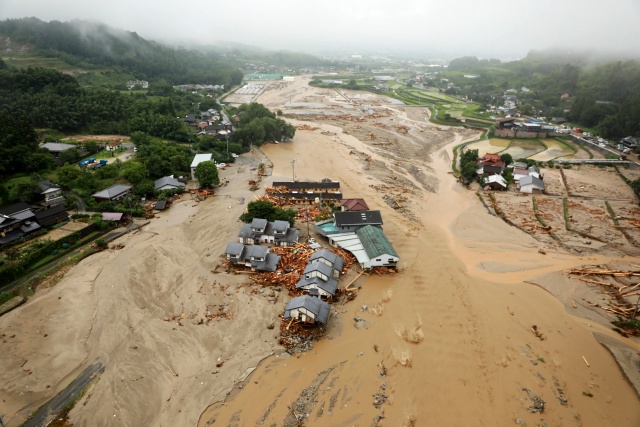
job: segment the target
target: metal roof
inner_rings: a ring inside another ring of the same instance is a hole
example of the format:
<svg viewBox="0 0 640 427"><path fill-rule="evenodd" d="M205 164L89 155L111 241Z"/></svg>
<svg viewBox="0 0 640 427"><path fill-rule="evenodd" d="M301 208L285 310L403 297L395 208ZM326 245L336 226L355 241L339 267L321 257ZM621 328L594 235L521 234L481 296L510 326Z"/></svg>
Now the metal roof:
<svg viewBox="0 0 640 427"><path fill-rule="evenodd" d="M130 190L133 187L131 186L119 184L117 184L112 186L93 194L92 197L97 198L110 199L115 198Z"/></svg>
<svg viewBox="0 0 640 427"><path fill-rule="evenodd" d="M197 167L198 164L205 161L211 161L212 157L212 153L206 153L204 154L196 154L194 158L190 167L193 168Z"/></svg>
<svg viewBox="0 0 640 427"><path fill-rule="evenodd" d="M370 257L367 254L361 241L357 234L352 232L353 233L344 233L332 234L328 236L329 239L341 248L346 250L352 253L360 264L368 263L370 261Z"/></svg>
<svg viewBox="0 0 640 427"><path fill-rule="evenodd" d="M519 181L519 187L521 187L527 185L532 185L542 190L544 190L544 182L540 179L532 175L527 175L529 176L522 177Z"/></svg>
<svg viewBox="0 0 640 427"><path fill-rule="evenodd" d="M317 261L321 258L325 259L330 262L335 270L341 271L344 265L344 261L341 257L326 249L322 249L314 252L309 258L309 262L313 262Z"/></svg>
<svg viewBox="0 0 640 427"><path fill-rule="evenodd" d="M170 185L176 187L185 187L186 185L173 177L169 176L166 176L154 181L154 187L156 190L166 185Z"/></svg>
<svg viewBox="0 0 640 427"><path fill-rule="evenodd" d="M380 228L372 226L367 226L357 229L356 233L362 243L367 254L371 258L375 258L386 254L399 257L392 245L384 233Z"/></svg>
<svg viewBox="0 0 640 427"><path fill-rule="evenodd" d="M63 143L48 142L48 143L43 144L42 148L44 148L50 151L51 152L62 152L68 150L68 149L77 148L76 145L69 144Z"/></svg>

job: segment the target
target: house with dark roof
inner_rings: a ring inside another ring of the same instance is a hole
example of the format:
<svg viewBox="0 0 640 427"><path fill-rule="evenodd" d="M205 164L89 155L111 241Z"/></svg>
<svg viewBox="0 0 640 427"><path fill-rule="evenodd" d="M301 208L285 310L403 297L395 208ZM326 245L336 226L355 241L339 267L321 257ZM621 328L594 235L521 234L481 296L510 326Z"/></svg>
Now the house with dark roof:
<svg viewBox="0 0 640 427"><path fill-rule="evenodd" d="M53 142L49 142L42 145L42 147L48 150L53 156L57 158L61 153L70 149L77 149L77 145L63 143Z"/></svg>
<svg viewBox="0 0 640 427"><path fill-rule="evenodd" d="M62 188L56 184L53 183L47 180L43 180L38 183L38 188L35 190L41 200L42 206L47 207L53 207L65 204L65 199L62 195Z"/></svg>
<svg viewBox="0 0 640 427"><path fill-rule="evenodd" d="M370 209L364 199L358 198L353 198L351 199L341 199L340 202L342 211L366 211Z"/></svg>
<svg viewBox="0 0 640 427"><path fill-rule="evenodd" d="M294 298L286 305L285 309L284 318L297 320L303 323L314 324L318 322L324 324L328 324L330 309L330 305L322 300L309 296L306 295Z"/></svg>
<svg viewBox="0 0 640 427"><path fill-rule="evenodd" d="M312 296L324 299L328 299L334 296L337 290L338 282L333 276L333 268L323 263L318 262L307 264L302 277L297 283L296 288L306 291Z"/></svg>
<svg viewBox="0 0 640 427"><path fill-rule="evenodd" d="M182 188L184 189L187 186L172 176L166 176L154 181L154 188L156 191L171 190L176 190Z"/></svg>
<svg viewBox="0 0 640 427"><path fill-rule="evenodd" d="M64 205L57 205L57 206L35 212L35 218L36 222L42 227L44 227L52 225L68 220L69 216L68 212L65 209Z"/></svg>
<svg viewBox="0 0 640 427"><path fill-rule="evenodd" d="M280 246L289 246L298 242L299 238L299 230L290 226L289 221L281 221L277 220L269 223L266 219L254 218L250 224L246 224L242 226L238 235L240 243L249 245L265 243L270 244L274 244Z"/></svg>
<svg viewBox="0 0 640 427"><path fill-rule="evenodd" d="M340 182L336 181L332 181L328 179L325 179L319 182L295 182L291 181L281 182L274 182L272 187L284 187L293 192L330 193L340 193Z"/></svg>
<svg viewBox="0 0 640 427"><path fill-rule="evenodd" d="M17 240L34 231L40 229L40 225L35 220L35 215L31 210L30 206L23 202L13 204L0 209L0 245L8 243Z"/></svg>
<svg viewBox="0 0 640 427"><path fill-rule="evenodd" d="M132 186L119 184L117 184L112 186L93 194L92 196L98 203L103 202L110 201L115 203L121 201L125 196L131 192Z"/></svg>
<svg viewBox="0 0 640 427"><path fill-rule="evenodd" d="M272 272L276 271L278 265L280 260L280 256L269 252L269 248L265 246L253 245L244 245L240 243L229 242L225 250L225 256L232 264L244 266L252 269L252 270Z"/></svg>
<svg viewBox="0 0 640 427"><path fill-rule="evenodd" d="M378 227L381 227L383 223L380 211L378 210L369 210L365 211L333 212L334 224L335 227L340 233L354 231L359 228L365 226L370 225Z"/></svg>
<svg viewBox="0 0 640 427"><path fill-rule="evenodd" d="M380 266L395 268L399 260L399 256L380 227L369 225L358 229L357 228L356 233L370 262L364 262L363 268L370 268Z"/></svg>
<svg viewBox="0 0 640 427"><path fill-rule="evenodd" d="M314 252L310 257L308 262L311 264L322 263L332 268L333 270L332 277L338 280L342 272L344 265L344 259L341 257L326 249L322 249Z"/></svg>

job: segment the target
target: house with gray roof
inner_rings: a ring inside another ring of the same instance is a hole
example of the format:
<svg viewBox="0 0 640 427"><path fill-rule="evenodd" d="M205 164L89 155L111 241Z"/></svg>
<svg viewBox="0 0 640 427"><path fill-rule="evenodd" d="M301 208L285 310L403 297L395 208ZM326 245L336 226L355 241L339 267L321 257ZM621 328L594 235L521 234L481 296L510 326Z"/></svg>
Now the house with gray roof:
<svg viewBox="0 0 640 427"><path fill-rule="evenodd" d="M272 244L279 246L289 246L298 242L299 238L299 230L290 226L289 221L281 221L277 220L273 222L269 222L265 219L258 218L254 218L250 224L246 224L242 226L238 235L240 243L249 245L265 243Z"/></svg>
<svg viewBox="0 0 640 427"><path fill-rule="evenodd" d="M322 263L332 268L333 269L332 278L339 279L341 273L344 265L344 261L343 258L326 249L320 249L322 250L315 251L310 257L308 262L311 264Z"/></svg>
<svg viewBox="0 0 640 427"><path fill-rule="evenodd" d="M119 184L117 184L112 186L93 194L92 196L98 203L103 202L110 201L116 203L122 200L125 196L131 192L132 186Z"/></svg>
<svg viewBox="0 0 640 427"><path fill-rule="evenodd" d="M544 194L544 182L539 178L532 175L522 177L518 183L518 190L523 193L534 194Z"/></svg>
<svg viewBox="0 0 640 427"><path fill-rule="evenodd" d="M40 228L40 225L36 222L36 218L29 205L23 202L21 202L4 207L0 209L0 245L8 243L17 240L34 231Z"/></svg>
<svg viewBox="0 0 640 427"><path fill-rule="evenodd" d="M318 323L327 324L329 319L330 305L322 300L309 296L306 295L294 298L286 305L284 317L286 319L294 319L304 323L313 324Z"/></svg>
<svg viewBox="0 0 640 427"><path fill-rule="evenodd" d="M154 188L156 191L171 190L175 190L180 188L184 189L186 186L186 184L182 183L172 176L166 176L154 181Z"/></svg>
<svg viewBox="0 0 640 427"><path fill-rule="evenodd" d="M301 289L307 292L312 296L322 299L328 299L334 296L337 290L338 282L333 276L333 268L321 262L307 264L302 277L299 281L296 286L297 289Z"/></svg>
<svg viewBox="0 0 640 427"><path fill-rule="evenodd" d="M77 149L77 145L63 143L53 142L49 142L42 145L42 147L48 150L53 156L57 158L61 153L70 149Z"/></svg>
<svg viewBox="0 0 640 427"><path fill-rule="evenodd" d="M245 266L254 270L272 272L276 271L278 265L280 260L280 256L269 252L269 248L265 246L253 245L244 245L240 243L229 242L225 250L225 256L232 264Z"/></svg>
<svg viewBox="0 0 640 427"><path fill-rule="evenodd" d="M47 180L43 180L38 183L38 187L35 191L40 197L42 206L47 207L54 207L62 205L65 203L65 199L62 194L62 188L56 184L53 183Z"/></svg>

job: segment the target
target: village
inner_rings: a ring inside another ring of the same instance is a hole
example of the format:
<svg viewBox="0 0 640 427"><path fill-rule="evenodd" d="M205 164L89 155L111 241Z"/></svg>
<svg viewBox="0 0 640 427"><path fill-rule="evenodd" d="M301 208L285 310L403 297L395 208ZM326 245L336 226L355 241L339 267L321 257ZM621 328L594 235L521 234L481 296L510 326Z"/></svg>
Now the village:
<svg viewBox="0 0 640 427"><path fill-rule="evenodd" d="M449 415L439 410L453 395L434 391L429 382L449 387L483 419L497 419L489 400L502 392L511 404L498 417L540 424L543 414L528 409L536 402L543 405L545 419L600 419L604 416L625 418L617 408L633 405L628 385L605 348L546 292L521 281L584 263L635 256L631 226L633 192L616 172L592 164L564 168L512 163L523 188L525 176L542 178L544 191L521 192L514 181L507 192L471 185L481 199L451 176L453 149L461 144L483 144L476 130L429 125L425 108L398 106L377 95L347 92L342 95L306 86L307 77L264 92L257 99L273 109L282 108L297 131L293 141L266 144L238 154L233 163L222 164L205 152L191 157L192 172L203 162L216 163L221 184L203 192L193 176L165 176L154 181L154 190L169 192L167 197L144 200L145 217L128 222L126 212L100 212L105 221L115 220L126 233L48 284L33 301L1 318L32 317L19 325L7 322L6 343L16 343L5 382L27 384L34 401L51 394L46 384L58 389L57 372L79 374L82 360L101 360L107 367L70 415L78 423L104 418L131 425L157 419L159 412L179 424L215 425L240 420L334 425L354 419L354 407L363 421L402 420L405 424L429 418L446 424ZM602 310L587 303L622 312L628 307L588 294L562 300L572 312ZM58 342L78 342L55 370L48 359L30 355L37 349L49 349ZM133 188L119 183L93 192L96 204L124 202ZM473 163L473 171L507 170L498 151L489 147ZM292 220L252 214L254 202L294 213ZM573 204L601 204L602 229L591 227L594 214ZM615 275L613 266L590 270L590 280L605 283L597 273ZM591 313L590 321L600 334L610 330L609 324ZM622 278L621 294L634 293L636 277ZM567 199L571 232L563 229L563 197ZM414 405L415 398L437 405L429 414ZM19 390L6 393L10 407L19 407ZM613 394L618 397L611 410L598 402ZM157 389L159 398L147 400L141 390ZM610 226L609 204L622 227ZM515 206L530 209L530 218L517 216ZM634 180L635 170L620 168L623 176ZM541 286L564 282L532 278ZM123 151L135 159L132 146Z"/></svg>

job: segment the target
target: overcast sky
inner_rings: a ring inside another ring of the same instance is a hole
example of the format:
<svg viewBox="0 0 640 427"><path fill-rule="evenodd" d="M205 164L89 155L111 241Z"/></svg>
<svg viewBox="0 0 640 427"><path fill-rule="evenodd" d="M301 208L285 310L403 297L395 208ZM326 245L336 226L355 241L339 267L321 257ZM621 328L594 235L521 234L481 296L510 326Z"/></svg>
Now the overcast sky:
<svg viewBox="0 0 640 427"><path fill-rule="evenodd" d="M285 49L313 53L333 51L352 52L413 52L427 56L439 55L449 57L467 55L506 58L523 57L529 50L553 47L625 51L640 57L640 0L365 0L185 0L0 0L0 19L34 16L41 19L66 21L74 19L97 20L120 29L136 32L145 38L180 43L191 41L210 43L220 40L238 42L274 50Z"/></svg>

